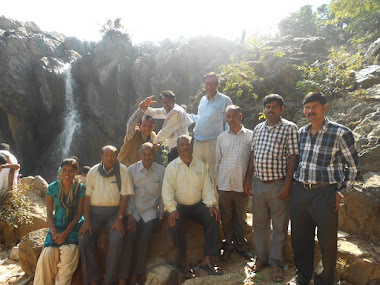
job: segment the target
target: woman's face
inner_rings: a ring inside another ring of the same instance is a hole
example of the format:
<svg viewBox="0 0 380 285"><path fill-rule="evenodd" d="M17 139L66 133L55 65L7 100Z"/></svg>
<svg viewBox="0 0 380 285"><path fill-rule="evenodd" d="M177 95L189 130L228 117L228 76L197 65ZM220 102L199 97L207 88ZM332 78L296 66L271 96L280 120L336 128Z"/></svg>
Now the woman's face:
<svg viewBox="0 0 380 285"><path fill-rule="evenodd" d="M64 165L61 170L61 177L63 181L63 182L72 183L74 180L75 176L77 172L75 168L73 166L69 165Z"/></svg>

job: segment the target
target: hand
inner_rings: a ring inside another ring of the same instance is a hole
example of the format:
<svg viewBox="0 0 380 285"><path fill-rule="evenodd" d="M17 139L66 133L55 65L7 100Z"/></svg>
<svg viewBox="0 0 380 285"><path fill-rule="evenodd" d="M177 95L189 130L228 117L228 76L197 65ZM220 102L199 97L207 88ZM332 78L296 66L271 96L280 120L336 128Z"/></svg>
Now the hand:
<svg viewBox="0 0 380 285"><path fill-rule="evenodd" d="M179 218L179 213L176 211L174 211L170 213L168 218L169 226L173 227L174 226L175 226L177 218L178 220Z"/></svg>
<svg viewBox="0 0 380 285"><path fill-rule="evenodd" d="M122 222L122 220L117 217L114 224L113 225L111 229L111 233L112 232L115 230L117 230L119 233L120 237L124 237L125 235L125 228Z"/></svg>
<svg viewBox="0 0 380 285"><path fill-rule="evenodd" d="M127 230L130 231L135 232L136 230L136 223L133 217L134 216L128 216L127 221Z"/></svg>
<svg viewBox="0 0 380 285"><path fill-rule="evenodd" d="M252 196L253 195L252 190L251 181L247 181L244 186L244 190L245 192L248 196Z"/></svg>
<svg viewBox="0 0 380 285"><path fill-rule="evenodd" d="M60 246L61 245L64 243L68 235L67 233L63 232L61 233L56 233L53 237L53 239L56 244Z"/></svg>
<svg viewBox="0 0 380 285"><path fill-rule="evenodd" d="M215 216L217 222L221 221L220 220L220 214L216 207L215 206L211 206L210 208L209 206L209 209L211 216Z"/></svg>
<svg viewBox="0 0 380 285"><path fill-rule="evenodd" d="M343 197L337 193L336 194L336 206L335 211L339 211L338 210L340 206L340 204L343 199Z"/></svg>
<svg viewBox="0 0 380 285"><path fill-rule="evenodd" d="M160 149L160 144L156 143L158 144L154 144L156 154Z"/></svg>
<svg viewBox="0 0 380 285"><path fill-rule="evenodd" d="M292 184L290 183L284 182L280 189L279 196L279 200L288 200L290 197L290 193Z"/></svg>
<svg viewBox="0 0 380 285"><path fill-rule="evenodd" d="M86 232L88 231L91 236L92 234L92 228L90 222L85 220L80 229L78 235L81 238L83 238Z"/></svg>
<svg viewBox="0 0 380 285"><path fill-rule="evenodd" d="M141 102L139 106L141 107L139 108L145 109L149 107L151 105L157 102L155 101L153 101L153 99L154 95L147 97L146 99Z"/></svg>

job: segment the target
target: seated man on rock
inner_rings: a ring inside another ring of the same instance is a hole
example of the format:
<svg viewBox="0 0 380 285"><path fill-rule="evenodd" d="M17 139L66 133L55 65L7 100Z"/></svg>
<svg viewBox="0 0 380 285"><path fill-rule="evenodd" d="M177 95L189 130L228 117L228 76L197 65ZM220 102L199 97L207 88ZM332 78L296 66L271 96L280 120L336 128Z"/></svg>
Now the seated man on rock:
<svg viewBox="0 0 380 285"><path fill-rule="evenodd" d="M3 190L10 190L14 188L17 184L17 178L14 173L20 168L20 164L10 164L8 163L8 159L5 155L1 154L0 155L0 191Z"/></svg>
<svg viewBox="0 0 380 285"><path fill-rule="evenodd" d="M151 239L159 221L159 217L163 217L163 208L161 196L162 184L165 171L164 167L154 162L155 151L152 143L147 142L142 145L139 152L141 160L131 165L128 169L131 175L135 194L129 201L127 211L127 233L119 270L119 285L126 284L128 279L132 285L144 284L145 280L146 262L150 251Z"/></svg>
<svg viewBox="0 0 380 285"><path fill-rule="evenodd" d="M204 249L204 257L201 264L202 269L213 275L222 275L221 269L212 263L211 256L218 255L219 251L218 244L218 224L220 220L220 214L216 207L217 204L213 185L211 181L207 166L201 161L192 157L193 150L192 137L185 135L181 135L177 141L177 148L179 157L172 161L167 167L165 173L162 193L165 210L169 212L169 229L176 247L176 260L178 268L182 274L189 278L195 277L186 260L186 246L187 248L184 218L190 218L194 219L203 225L205 242Z"/></svg>
<svg viewBox="0 0 380 285"><path fill-rule="evenodd" d="M109 243L106 261L106 270L104 280L107 285L118 280L118 268L122 251L125 229L123 221L128 201L128 195L133 195L133 187L131 181L131 177L127 168L117 160L117 151L115 147L109 145L102 148L102 161L90 169L86 179L86 193L84 201L84 216L85 220L79 232L79 242L84 282L86 284L98 284L99 277L99 271L95 248L95 241L103 226L107 226Z"/></svg>

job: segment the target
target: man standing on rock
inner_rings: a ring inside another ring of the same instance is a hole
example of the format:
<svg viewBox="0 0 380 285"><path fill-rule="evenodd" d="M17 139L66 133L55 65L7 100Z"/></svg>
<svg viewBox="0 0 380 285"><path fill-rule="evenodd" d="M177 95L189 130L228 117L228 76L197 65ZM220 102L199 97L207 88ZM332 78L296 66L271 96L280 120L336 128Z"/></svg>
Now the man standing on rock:
<svg viewBox="0 0 380 285"><path fill-rule="evenodd" d="M225 118L225 111L227 107L233 103L229 97L218 92L219 82L217 75L213 72L209 72L203 77L205 88L207 94L201 98L198 108L198 115L190 114L190 116L195 123L194 134L195 141L194 146L194 157L204 162L209 167L214 184L216 184L214 175L215 165L215 156L216 142L218 135L228 128Z"/></svg>
<svg viewBox="0 0 380 285"><path fill-rule="evenodd" d="M249 261L254 258L254 254L247 249L247 242L244 237L246 225L246 217L248 202L248 197L244 191L244 180L247 170L250 153L253 132L247 129L241 124L242 116L240 107L233 105L229 105L226 110L226 121L230 128L219 135L216 146L216 155L215 174L219 196L219 205L224 234L226 240L223 248L222 259L228 259L234 249L241 255Z"/></svg>
<svg viewBox="0 0 380 285"><path fill-rule="evenodd" d="M297 126L292 122L286 120L281 117L284 109L284 105L283 98L277 94L270 94L264 98L264 112L266 117L266 121L256 126L253 132L252 151L250 162L246 177L245 190L248 195L252 195L251 185L253 173L255 174L254 182L253 201L253 233L256 255L257 257L254 270L258 272L269 264L272 268L272 275L271 277L274 282L281 282L284 277L283 266L284 268L284 254L288 232L289 212L289 202L290 192L293 180L293 175L297 165L299 151L298 146ZM271 221L273 228L273 235L272 240L270 243Z"/></svg>
<svg viewBox="0 0 380 285"><path fill-rule="evenodd" d="M160 96L163 107L161 108L154 108L148 107L152 104L157 102L152 100L153 96L147 97L142 103L140 108L145 109L145 114L149 115L156 119L164 119L162 130L159 131L157 135L153 140L153 144L161 143L166 140L167 144L169 148L168 159L168 163L178 157L177 146L177 138L182 135L188 135L188 128L193 122L185 110L180 106L176 104L176 98L174 93L171 90L161 91Z"/></svg>
<svg viewBox="0 0 380 285"><path fill-rule="evenodd" d="M154 120L151 116L145 115L145 111L148 106L154 103L152 95L140 103L139 107L132 115L128 121L127 126L127 130L126 134L124 138L124 143L120 150L120 152L118 155L118 160L123 164L128 167L132 164L140 160L139 150L141 145L146 142L152 142L156 135L154 131Z"/></svg>
<svg viewBox="0 0 380 285"><path fill-rule="evenodd" d="M320 92L311 92L306 95L303 102L304 114L310 123L299 130L299 145L300 153L298 166L294 176L295 182L292 188L290 201L291 231L291 236L294 259L294 263L297 268L297 275L289 284L305 285L309 283L313 275L315 226L319 229L317 234L322 256L322 269L314 274L314 285L330 285L335 284L334 279L337 251L338 208L345 194L351 189L352 185L358 174L358 156L355 146L355 142L352 132L346 127L330 121L324 116L327 109L326 97Z"/></svg>
<svg viewBox="0 0 380 285"><path fill-rule="evenodd" d="M113 146L108 145L102 148L102 161L90 169L86 179L86 193L84 203L84 216L85 220L79 232L80 237L79 242L83 274L85 284L97 284L100 276L96 254L95 242L97 237L103 226L107 226L109 245L106 260L106 270L104 278L106 284L118 281L118 268L123 246L123 238L125 234L125 227L123 222L124 216L128 201L128 195L133 195L133 188L129 171L127 167L117 161L117 149Z"/></svg>
<svg viewBox="0 0 380 285"><path fill-rule="evenodd" d="M205 242L204 249L204 257L202 261L201 268L213 275L221 275L222 271L218 266L213 264L211 257L217 255L219 251L218 246L218 223L220 219L219 212L216 207L217 204L213 185L208 173L207 166L201 161L192 156L193 151L192 138L188 136L184 135L178 138L177 142L177 146L179 157L172 161L167 167L165 173L162 193L165 210L169 212L169 229L176 247L176 258L177 266L180 271L185 277L190 278L194 277L194 273L186 261L186 246L187 248L184 218L190 218L194 219L203 225Z"/></svg>

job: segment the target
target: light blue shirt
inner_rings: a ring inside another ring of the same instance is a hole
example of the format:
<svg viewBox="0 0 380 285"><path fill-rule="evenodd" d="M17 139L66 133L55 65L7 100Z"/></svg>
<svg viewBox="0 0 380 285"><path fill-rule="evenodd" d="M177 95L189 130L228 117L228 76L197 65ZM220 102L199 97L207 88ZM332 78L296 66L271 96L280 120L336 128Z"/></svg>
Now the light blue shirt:
<svg viewBox="0 0 380 285"><path fill-rule="evenodd" d="M194 136L196 140L206 141L209 140L216 139L220 133L221 133L229 128L225 120L225 111L227 107L232 104L232 100L227 96L222 94L217 91L217 92L213 99L209 100L207 95L203 96L198 107L198 115L190 114L191 119L196 123L194 130Z"/></svg>

